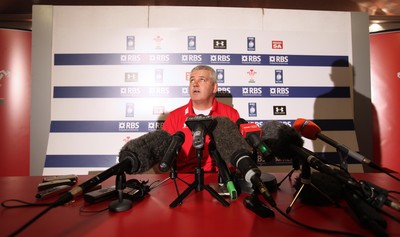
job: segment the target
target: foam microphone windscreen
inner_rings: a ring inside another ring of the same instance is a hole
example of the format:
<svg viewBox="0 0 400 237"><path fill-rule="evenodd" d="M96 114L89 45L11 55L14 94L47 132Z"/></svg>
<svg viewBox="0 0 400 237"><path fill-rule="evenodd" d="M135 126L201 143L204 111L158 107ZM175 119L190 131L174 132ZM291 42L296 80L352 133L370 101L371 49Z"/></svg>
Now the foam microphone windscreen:
<svg viewBox="0 0 400 237"><path fill-rule="evenodd" d="M216 147L222 158L227 162L235 166L235 161L233 160L236 156L237 153L250 154L252 150L246 141L242 136L236 124L227 117L220 116L215 118L216 124L214 129L212 133L212 136L215 142Z"/></svg>
<svg viewBox="0 0 400 237"><path fill-rule="evenodd" d="M299 132L302 136L312 140L316 140L317 138L317 134L321 132L321 130L319 126L313 122L305 119L303 118L299 118L294 122L293 127L294 129Z"/></svg>
<svg viewBox="0 0 400 237"><path fill-rule="evenodd" d="M265 143L271 150L274 155L282 159L291 159L297 156L295 151L289 147L293 145L295 146L302 147L304 142L299 133L293 128L287 125L277 121L270 121L263 124L261 128L262 130L262 139Z"/></svg>
<svg viewBox="0 0 400 237"><path fill-rule="evenodd" d="M129 174L136 173L141 173L146 171L152 168L156 164L160 162L162 158L169 146L171 142L172 136L167 132L163 130L157 130L143 135L135 139L128 141L121 149L119 155L119 162L129 157L136 157L139 164L137 168L130 171Z"/></svg>
<svg viewBox="0 0 400 237"><path fill-rule="evenodd" d="M333 200L337 202L342 199L343 195L343 186L341 182L333 176L319 172L312 172L311 177L311 182L317 189L310 185L305 185L300 194L299 198L302 202L306 204L320 206L332 204L330 200L325 197L325 195L329 197ZM294 186L295 190L299 190L302 185L301 178L299 175L296 179ZM340 170L335 172L341 172Z"/></svg>

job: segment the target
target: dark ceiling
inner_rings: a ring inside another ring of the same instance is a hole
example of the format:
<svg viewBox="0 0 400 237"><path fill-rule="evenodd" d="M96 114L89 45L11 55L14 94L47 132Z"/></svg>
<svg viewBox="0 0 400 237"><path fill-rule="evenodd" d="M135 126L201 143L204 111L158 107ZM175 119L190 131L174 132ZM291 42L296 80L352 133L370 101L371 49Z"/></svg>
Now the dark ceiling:
<svg viewBox="0 0 400 237"><path fill-rule="evenodd" d="M371 18L377 18L392 19L399 24L400 10L400 0L312 0L222 0L135 0L115 0L111 1L107 0L0 0L0 22L3 25L9 23L25 23L29 27L31 23L32 7L34 4L41 5L144 5L155 6L159 5L168 6L201 6L224 7L240 7L263 8L294 9L315 10L348 11L356 11L367 12Z"/></svg>

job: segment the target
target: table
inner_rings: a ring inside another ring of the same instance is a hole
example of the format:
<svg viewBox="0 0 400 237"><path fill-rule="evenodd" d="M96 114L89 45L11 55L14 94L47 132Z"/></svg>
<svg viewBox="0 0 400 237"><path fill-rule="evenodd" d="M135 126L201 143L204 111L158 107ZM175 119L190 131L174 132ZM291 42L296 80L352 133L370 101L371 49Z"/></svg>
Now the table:
<svg viewBox="0 0 400 237"><path fill-rule="evenodd" d="M248 194L242 193L237 200L230 201L230 206L225 207L205 190L192 192L184 199L182 205L170 209L169 204L177 198L173 179L169 179L161 185L150 191L149 195L140 201L135 201L132 208L126 211L117 213L106 211L98 213L81 213L80 208L86 203L81 196L68 205L55 207L21 232L18 236L97 236L172 236L176 237L215 236L249 236L253 237L262 236L333 236L328 234L312 231L293 223L275 210L275 217L262 218L244 206L243 201ZM293 218L305 224L320 228L356 233L362 236L374 236L371 232L360 224L354 214L345 203L340 208L333 205L323 206L307 205L297 200L289 215ZM36 203L54 201L57 197L47 200L37 201L35 197L37 190L37 184L41 182L43 177L39 176L20 176L16 177L0 177L0 201L11 199L18 199ZM0 236L8 236L35 216L46 207L7 208L1 207L0 212ZM272 194L279 208L284 211L293 199L294 189L292 185L299 173L294 173L291 179L285 180L276 192ZM351 175L356 178L369 181L383 188L399 191L399 182L382 173L359 173ZM145 174L127 175L127 179L149 180L149 184L158 180L164 180L169 177L169 173L162 174ZM390 236L400 236L400 227L399 223L385 216L388 224L387 231ZM217 174L206 173L204 177L205 184L217 182ZM90 206L89 210L98 210L108 207L109 201ZM178 176L189 183L193 182L194 174L179 174ZM115 175L102 183L103 188L115 184ZM188 185L176 178L180 193L186 189ZM384 205L384 209L399 219L400 213ZM286 173L271 173L278 181L282 180ZM78 185L93 176L87 175L79 176Z"/></svg>

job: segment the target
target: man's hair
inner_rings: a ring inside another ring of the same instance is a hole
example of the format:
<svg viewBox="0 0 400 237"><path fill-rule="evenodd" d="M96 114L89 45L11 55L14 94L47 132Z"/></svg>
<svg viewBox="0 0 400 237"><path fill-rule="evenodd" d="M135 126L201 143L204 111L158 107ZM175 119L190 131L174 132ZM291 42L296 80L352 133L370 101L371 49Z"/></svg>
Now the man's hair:
<svg viewBox="0 0 400 237"><path fill-rule="evenodd" d="M210 75L209 75L211 80L213 83L217 83L216 76L216 71L211 67L207 65L199 65L195 67L191 70L191 73L195 71L202 70L204 70L209 71Z"/></svg>

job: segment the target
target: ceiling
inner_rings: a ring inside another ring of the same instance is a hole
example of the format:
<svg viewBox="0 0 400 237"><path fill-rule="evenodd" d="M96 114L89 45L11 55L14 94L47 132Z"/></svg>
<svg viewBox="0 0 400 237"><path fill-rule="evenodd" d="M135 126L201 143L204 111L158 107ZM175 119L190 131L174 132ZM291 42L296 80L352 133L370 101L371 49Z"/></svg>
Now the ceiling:
<svg viewBox="0 0 400 237"><path fill-rule="evenodd" d="M36 4L39 5L148 5L155 6L159 5L168 6L202 6L225 7L241 7L264 8L293 9L316 10L345 11L359 11L368 13L370 17L371 23L377 22L384 24L390 28L397 27L399 30L400 20L400 0L308 0L218 0L115 0L111 1L107 0L0 0L0 27L13 27L18 28L31 29L32 13L32 5Z"/></svg>

